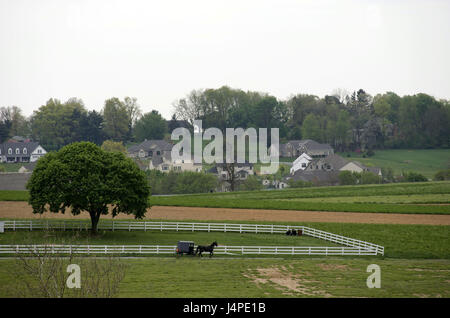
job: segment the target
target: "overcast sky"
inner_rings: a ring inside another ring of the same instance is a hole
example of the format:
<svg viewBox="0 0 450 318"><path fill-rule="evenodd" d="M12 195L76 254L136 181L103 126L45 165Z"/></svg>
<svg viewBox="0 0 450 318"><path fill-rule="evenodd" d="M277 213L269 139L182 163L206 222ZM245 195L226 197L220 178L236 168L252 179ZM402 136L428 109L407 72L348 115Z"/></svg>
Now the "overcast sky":
<svg viewBox="0 0 450 318"><path fill-rule="evenodd" d="M339 88L351 91L362 88L373 95L391 90L402 96L422 92L441 98L450 99L450 1L443 0L347 1L222 0L166 0L162 1L104 0L0 0L0 106L18 105L28 116L52 97L64 101L71 97L81 98L88 109L101 110L106 98L131 96L136 97L144 113L156 109L167 119L173 114L173 101L186 96L192 89L215 88L225 85L236 88L270 93L282 100L299 93L315 94L321 97Z"/></svg>

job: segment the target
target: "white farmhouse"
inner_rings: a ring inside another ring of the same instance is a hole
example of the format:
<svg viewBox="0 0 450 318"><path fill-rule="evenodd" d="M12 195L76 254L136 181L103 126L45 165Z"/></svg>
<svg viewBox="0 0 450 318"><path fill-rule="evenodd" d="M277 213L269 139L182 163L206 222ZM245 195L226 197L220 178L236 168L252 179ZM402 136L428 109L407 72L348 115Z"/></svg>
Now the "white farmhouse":
<svg viewBox="0 0 450 318"><path fill-rule="evenodd" d="M309 154L303 153L293 162L293 164L290 170L290 173L293 174L297 171L300 170L305 170L310 162L314 159L307 155Z"/></svg>
<svg viewBox="0 0 450 318"><path fill-rule="evenodd" d="M12 163L33 162L37 161L40 157L44 156L47 152L38 142L6 142L0 145L0 162Z"/></svg>

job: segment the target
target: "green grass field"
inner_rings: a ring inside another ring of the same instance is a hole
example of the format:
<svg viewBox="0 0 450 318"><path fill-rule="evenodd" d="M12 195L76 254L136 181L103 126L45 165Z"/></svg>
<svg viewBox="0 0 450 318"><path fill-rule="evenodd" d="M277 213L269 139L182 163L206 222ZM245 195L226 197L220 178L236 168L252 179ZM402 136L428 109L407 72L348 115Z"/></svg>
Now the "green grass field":
<svg viewBox="0 0 450 318"><path fill-rule="evenodd" d="M121 260L127 265L126 275L120 286L119 297L188 298L204 297L209 298L235 298L325 297L450 297L449 281L450 277L450 260L364 259L321 258L307 259L240 259L171 257ZM0 297L15 297L15 282L9 278L17 263L13 260L0 260ZM366 271L368 265L375 263L381 267L381 289L368 289L365 281L369 275Z"/></svg>
<svg viewBox="0 0 450 318"><path fill-rule="evenodd" d="M30 244L30 242L37 244L42 243L89 244L146 245L175 245L180 240L193 241L197 244L209 244L215 240L221 245L302 246L338 246L332 243L306 236L294 237L281 234L269 234L237 233L174 231L101 231L97 237L90 237L86 231L53 231L49 232L37 231L8 231L0 235L0 244ZM414 225L382 224L336 223L294 223L284 222L279 224L293 225L302 225L344 236L377 244L385 247L385 258L414 259L450 259L450 226ZM276 224L276 222L256 222L260 224ZM241 221L237 223L255 223Z"/></svg>
<svg viewBox="0 0 450 318"><path fill-rule="evenodd" d="M212 258L185 256L152 256L137 258L121 258L121 262L127 265L126 275L120 286L119 297L211 297L224 298L241 297L245 298L286 297L450 297L450 226L320 223L309 223L303 225L371 242L385 246L385 257L309 257L305 256L232 257L225 255L217 255ZM102 231L97 237L91 238L86 231L79 232L9 231L0 235L0 244L42 243L47 242L57 243L96 244L160 244L175 245L178 240L192 240L197 243L205 243L215 240L225 245L313 245L331 246L324 241L306 237L289 237L282 234L245 234L229 233L137 231ZM11 278L11 273L17 265L15 259L1 257L0 262L0 297L15 297L15 282ZM365 271L370 263L380 265L382 282L380 289L368 289L365 283L369 274ZM197 279L200 273L209 280Z"/></svg>
<svg viewBox="0 0 450 318"><path fill-rule="evenodd" d="M437 149L405 150L401 150L375 150L375 155L369 158L363 158L361 154L353 153L349 153L351 157L348 157L346 152L338 154L349 160L355 160L365 164L363 165L385 168L389 167L393 169L395 175L400 175L404 171L412 171L420 173L432 180L434 174L439 170L448 169L450 165L450 149Z"/></svg>
<svg viewBox="0 0 450 318"><path fill-rule="evenodd" d="M52 231L43 233L42 231L9 231L0 236L0 243L5 245L12 244L44 244L50 241L55 244L84 244L119 245L176 245L179 240L189 241L193 241L197 244L204 245L208 245L216 240L220 245L267 246L265 245L280 246L340 246L336 244L311 237L306 236L296 237L277 234L229 233L216 232L210 233L206 232L174 231L110 231L101 231L99 235L95 237L91 237L87 231Z"/></svg>
<svg viewBox="0 0 450 318"><path fill-rule="evenodd" d="M373 185L322 187L302 188L266 191L256 191L189 195L152 197L150 202L154 205L212 207L231 208L272 209L278 209L312 211L368 212L391 213L438 214L450 214L450 182L425 182L423 183L404 183Z"/></svg>
<svg viewBox="0 0 450 318"><path fill-rule="evenodd" d="M365 212L395 213L432 214L450 214L450 181L440 182L402 183L371 185L322 187L301 188L277 190L249 191L236 192L165 196L153 196L149 199L152 205L174 206L209 207L263 209L276 209L314 211ZM0 191L0 201L28 201L28 191Z"/></svg>
<svg viewBox="0 0 450 318"><path fill-rule="evenodd" d="M19 169L23 166L27 164L28 163L0 163L0 168L3 167L5 172L18 172Z"/></svg>
<svg viewBox="0 0 450 318"><path fill-rule="evenodd" d="M257 298L278 297L450 297L450 226L341 223L305 223L299 224L384 246L385 256L345 257L270 256L234 257L216 254L213 258L185 256L152 256L137 258L120 258L127 266L126 275L120 286L119 297L216 297L220 298L245 297ZM449 205L426 205L431 204L449 204L450 182L417 183L289 189L276 191L262 191L155 197L150 198L152 204L190 206L235 207L337 211L384 212L443 214L450 214ZM74 244L160 244L175 245L178 240L190 240L198 244L208 244L214 240L223 245L331 246L327 242L308 237L289 237L282 234L243 234L231 233L136 231L101 231L97 237L90 237L87 232L9 231L0 235L0 244L10 244L56 242L70 242ZM0 297L15 297L15 282L10 276L17 265L12 258L0 257ZM369 289L366 285L368 264L378 264L381 269L381 289ZM24 191L0 191L0 200L27 200L28 193ZM288 222L256 222L260 224L291 224ZM200 273L209 280L198 279ZM255 223L241 221L234 223Z"/></svg>

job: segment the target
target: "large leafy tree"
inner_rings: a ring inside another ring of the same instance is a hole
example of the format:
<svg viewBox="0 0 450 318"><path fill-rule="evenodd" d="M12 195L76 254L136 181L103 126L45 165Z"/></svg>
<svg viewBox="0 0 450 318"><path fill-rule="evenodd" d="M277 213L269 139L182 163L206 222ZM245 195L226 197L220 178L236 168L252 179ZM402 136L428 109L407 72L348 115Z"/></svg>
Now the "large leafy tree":
<svg viewBox="0 0 450 318"><path fill-rule="evenodd" d="M103 116L98 111L92 110L82 116L80 120L80 127L81 141L89 141L94 143L100 146L106 138L105 134L103 130Z"/></svg>
<svg viewBox="0 0 450 318"><path fill-rule="evenodd" d="M83 102L80 99L72 98L64 103L56 99L51 99L44 105L34 112L31 121L32 134L34 139L40 141L46 150L56 150L69 143L81 140L80 127L81 118L87 113Z"/></svg>
<svg viewBox="0 0 450 318"><path fill-rule="evenodd" d="M48 211L55 213L65 213L67 209L74 215L78 215L84 211L90 214L93 235L97 233L98 223L101 215L106 215L111 213L113 217L121 213L132 214L138 219L144 217L149 204L150 189L145 175L130 158L126 158L123 153L103 151L99 146L89 142L80 142L68 145L56 152L50 152L39 160L27 185L30 194L29 203L33 209L33 213L44 213Z"/></svg>
<svg viewBox="0 0 450 318"><path fill-rule="evenodd" d="M163 139L168 130L167 122L161 115L158 111L154 110L145 114L139 119L137 121L134 128L135 138L138 142L142 141L145 139Z"/></svg>
<svg viewBox="0 0 450 318"><path fill-rule="evenodd" d="M104 124L103 128L105 133L109 139L116 141L124 141L129 136L130 130L130 113L125 104L116 97L106 100L103 110Z"/></svg>

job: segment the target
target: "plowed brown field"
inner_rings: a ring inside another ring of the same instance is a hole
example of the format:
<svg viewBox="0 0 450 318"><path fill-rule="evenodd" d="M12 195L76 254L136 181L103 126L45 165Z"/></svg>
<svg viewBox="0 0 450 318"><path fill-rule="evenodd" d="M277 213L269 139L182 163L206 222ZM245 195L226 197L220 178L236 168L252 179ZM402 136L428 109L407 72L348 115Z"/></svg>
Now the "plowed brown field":
<svg viewBox="0 0 450 318"><path fill-rule="evenodd" d="M350 223L405 224L446 225L450 225L450 215L396 214L392 213L370 213L336 212L300 211L284 210L237 209L223 208L210 208L188 207L162 206L153 206L147 213L145 220L165 219L168 220L201 220L222 221L233 220L285 222L327 222ZM89 215L85 212L78 216L73 216L69 213L63 214L56 214L48 212L42 215L33 214L30 206L26 202L4 201L0 203L0 218L27 218L31 219L48 218L65 218L88 219ZM115 219L134 219L130 216L121 214ZM111 219L110 215L101 217L103 219Z"/></svg>

